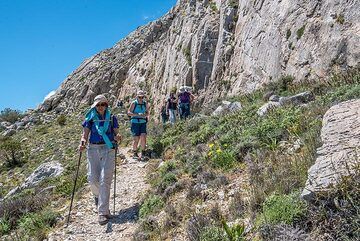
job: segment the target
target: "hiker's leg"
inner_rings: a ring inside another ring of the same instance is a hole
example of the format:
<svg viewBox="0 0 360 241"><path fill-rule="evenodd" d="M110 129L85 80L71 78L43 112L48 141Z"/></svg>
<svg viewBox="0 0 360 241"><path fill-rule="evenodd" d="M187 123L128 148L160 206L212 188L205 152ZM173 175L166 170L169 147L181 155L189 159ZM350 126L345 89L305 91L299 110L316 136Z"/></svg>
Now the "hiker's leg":
<svg viewBox="0 0 360 241"><path fill-rule="evenodd" d="M184 106L185 105L181 104L179 106L179 111L180 119L182 120L184 117Z"/></svg>
<svg viewBox="0 0 360 241"><path fill-rule="evenodd" d="M131 130L133 137L133 149L132 149L134 152L137 151L138 147L139 139L141 133L140 132L140 125L137 123L132 123L131 126Z"/></svg>
<svg viewBox="0 0 360 241"><path fill-rule="evenodd" d="M102 169L100 181L99 198L99 215L110 215L109 208L110 192L112 180L113 179L114 167L115 150L113 149L109 149L104 145L101 151L102 156L101 161L101 165Z"/></svg>
<svg viewBox="0 0 360 241"><path fill-rule="evenodd" d="M95 197L98 197L99 195L100 178L101 172L100 157L98 149L95 147L90 145L87 151L88 161L87 171L87 176L91 191Z"/></svg>
<svg viewBox="0 0 360 241"><path fill-rule="evenodd" d="M133 145L132 149L133 151L137 151L138 147L138 143L139 143L140 136L134 136L133 139Z"/></svg>
<svg viewBox="0 0 360 241"><path fill-rule="evenodd" d="M186 104L185 107L185 113L184 116L186 120L190 115L190 104Z"/></svg>
<svg viewBox="0 0 360 241"><path fill-rule="evenodd" d="M140 139L140 143L142 151L145 151L146 147L146 134L141 134Z"/></svg>
<svg viewBox="0 0 360 241"><path fill-rule="evenodd" d="M171 124L175 124L175 119L176 121L175 117L176 119L175 114L175 110L170 109L169 112L170 118L170 122Z"/></svg>
<svg viewBox="0 0 360 241"><path fill-rule="evenodd" d="M145 152L146 147L146 143L147 129L147 125L148 124L145 123L141 124L140 129L140 144L143 152L144 150Z"/></svg>

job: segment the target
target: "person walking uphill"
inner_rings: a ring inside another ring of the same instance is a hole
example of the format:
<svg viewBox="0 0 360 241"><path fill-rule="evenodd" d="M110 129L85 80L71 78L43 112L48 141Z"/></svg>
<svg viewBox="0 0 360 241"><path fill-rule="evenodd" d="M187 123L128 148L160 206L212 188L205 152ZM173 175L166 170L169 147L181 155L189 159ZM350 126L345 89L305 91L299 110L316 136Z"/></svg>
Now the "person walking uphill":
<svg viewBox="0 0 360 241"><path fill-rule="evenodd" d="M170 122L173 126L175 124L176 120L177 101L177 100L173 91L172 93L171 91L170 96L167 101L167 105L166 107L167 113L169 117Z"/></svg>
<svg viewBox="0 0 360 241"><path fill-rule="evenodd" d="M180 93L178 94L179 108L180 119L185 119L191 115L190 109L190 105L193 101L195 99L194 95L187 90L185 86L181 86L179 90Z"/></svg>
<svg viewBox="0 0 360 241"><path fill-rule="evenodd" d="M121 137L118 133L118 122L116 117L111 114L108 101L104 95L99 95L95 97L94 102L85 117L85 120L82 125L83 127L83 132L79 148L80 152L87 148L88 168L88 179L91 190L94 196L95 204L97 207L99 216L98 221L100 225L106 224L110 218L109 202L110 196L110 191L115 164L114 162L115 158L115 141L121 142Z"/></svg>
<svg viewBox="0 0 360 241"><path fill-rule="evenodd" d="M131 130L133 137L133 145L132 147L133 157L142 160L144 156L146 146L147 128L147 122L149 118L149 104L144 100L145 96L145 91L139 90L136 98L131 104L128 110L128 114L131 118ZM140 156L138 156L138 146L140 140L141 152Z"/></svg>

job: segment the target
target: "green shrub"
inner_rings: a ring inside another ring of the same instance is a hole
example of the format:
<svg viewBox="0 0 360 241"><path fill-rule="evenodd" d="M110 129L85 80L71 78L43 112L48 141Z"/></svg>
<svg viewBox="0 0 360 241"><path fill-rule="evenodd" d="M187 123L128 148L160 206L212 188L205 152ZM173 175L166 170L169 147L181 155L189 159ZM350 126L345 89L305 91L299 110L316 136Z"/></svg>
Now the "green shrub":
<svg viewBox="0 0 360 241"><path fill-rule="evenodd" d="M64 175L53 180L52 182L54 182L56 184L55 193L60 195L64 197L67 197L71 195L73 190L74 184L74 178L75 173L73 173L74 175ZM87 177L83 170L79 172L79 174L76 185L76 189L74 190L79 190L86 182L87 184Z"/></svg>
<svg viewBox="0 0 360 241"><path fill-rule="evenodd" d="M290 75L285 75L287 76L281 76L277 81L268 83L265 87L267 91L271 91L275 93L276 94L280 95L284 94L284 92L288 91L290 86L293 84L294 78L294 77Z"/></svg>
<svg viewBox="0 0 360 241"><path fill-rule="evenodd" d="M228 170L235 166L236 159L233 153L226 149L224 149L225 146L225 148L228 146L226 145L223 147L217 144L211 144L209 145L210 149L207 155L213 167L218 168L225 170Z"/></svg>
<svg viewBox="0 0 360 241"><path fill-rule="evenodd" d="M24 157L24 153L22 149L22 145L21 142L15 139L11 138L7 138L0 140L0 158L6 162L6 166L10 168L17 166L22 163L22 158Z"/></svg>
<svg viewBox="0 0 360 241"><path fill-rule="evenodd" d="M160 168L160 174L162 177L166 175L168 173L176 169L176 163L173 161L166 161Z"/></svg>
<svg viewBox="0 0 360 241"><path fill-rule="evenodd" d="M43 240L43 239L47 238L47 232L49 231L50 227L53 227L56 223L56 219L59 215L55 213L54 212L49 210L46 210L39 213L29 213L25 215L18 221L18 225L23 235L24 234L30 237L35 237L39 240Z"/></svg>
<svg viewBox="0 0 360 241"><path fill-rule="evenodd" d="M9 233L11 229L11 225L7 217L5 216L1 218L0 219L0 235L4 235Z"/></svg>
<svg viewBox="0 0 360 241"><path fill-rule="evenodd" d="M66 119L67 121L66 116L67 115L62 114L60 115L59 115L57 119L57 123L61 126L64 126L66 123Z"/></svg>
<svg viewBox="0 0 360 241"><path fill-rule="evenodd" d="M263 212L262 214L263 222L273 224L281 224L279 223L291 224L297 219L303 217L306 211L306 207L305 203L301 200L300 201L299 192L294 192L287 195L281 195L273 194L268 197L265 201L263 205Z"/></svg>
<svg viewBox="0 0 360 241"><path fill-rule="evenodd" d="M215 130L214 127L209 124L203 124L205 125L201 125L198 131L191 134L190 139L191 137L191 143L194 145L201 143L206 143L211 136L213 135Z"/></svg>
<svg viewBox="0 0 360 241"><path fill-rule="evenodd" d="M245 226L242 224L236 224L230 227L223 219L222 224L222 225L225 231L227 237L229 241L241 241L245 240Z"/></svg>
<svg viewBox="0 0 360 241"><path fill-rule="evenodd" d="M304 33L306 25L303 25L302 27L298 29L296 33L297 35L297 40L299 40L302 36Z"/></svg>
<svg viewBox="0 0 360 241"><path fill-rule="evenodd" d="M148 197L141 206L139 212L139 216L142 218L159 211L164 205L164 203L160 197L155 195L151 195L153 196Z"/></svg>
<svg viewBox="0 0 360 241"><path fill-rule="evenodd" d="M286 36L287 41L291 36L291 30L289 29L287 29Z"/></svg>
<svg viewBox="0 0 360 241"><path fill-rule="evenodd" d="M313 227L312 232L319 234L318 240L360 240L360 181L360 165L354 171L353 175L347 177L343 177L336 186L325 193L317 195L316 199L309 203L307 219L303 220L304 224Z"/></svg>
<svg viewBox="0 0 360 241"><path fill-rule="evenodd" d="M164 149L164 145L159 136L156 136L148 138L148 144L150 148L157 156L161 156L162 153Z"/></svg>
<svg viewBox="0 0 360 241"><path fill-rule="evenodd" d="M0 213L1 225L3 230L14 229L17 225L19 219L23 216L28 213L35 212L42 210L46 206L50 199L48 195L32 195L24 194L17 196L13 197L12 199L6 200L0 203Z"/></svg>
<svg viewBox="0 0 360 241"><path fill-rule="evenodd" d="M210 8L213 12L217 13L215 12L218 12L218 9L216 3L213 1L211 1L210 4Z"/></svg>
<svg viewBox="0 0 360 241"><path fill-rule="evenodd" d="M222 241L226 240L226 237L224 232L222 228L214 226L208 226L210 227L205 227L201 232L200 237L200 241Z"/></svg>
<svg viewBox="0 0 360 241"><path fill-rule="evenodd" d="M169 172L165 174L161 179L159 184L158 185L160 192L164 191L166 188L177 182L177 178L175 174L171 172Z"/></svg>
<svg viewBox="0 0 360 241"><path fill-rule="evenodd" d="M14 123L20 119L23 116L19 110L14 110L10 108L6 108L0 112L0 122L2 121L11 122L9 123Z"/></svg>
<svg viewBox="0 0 360 241"><path fill-rule="evenodd" d="M49 129L48 126L43 125L43 126L38 127L36 130L36 132L37 132L42 135L49 133Z"/></svg>
<svg viewBox="0 0 360 241"><path fill-rule="evenodd" d="M345 19L343 14L337 14L336 17L336 22L340 24L344 24L345 23Z"/></svg>

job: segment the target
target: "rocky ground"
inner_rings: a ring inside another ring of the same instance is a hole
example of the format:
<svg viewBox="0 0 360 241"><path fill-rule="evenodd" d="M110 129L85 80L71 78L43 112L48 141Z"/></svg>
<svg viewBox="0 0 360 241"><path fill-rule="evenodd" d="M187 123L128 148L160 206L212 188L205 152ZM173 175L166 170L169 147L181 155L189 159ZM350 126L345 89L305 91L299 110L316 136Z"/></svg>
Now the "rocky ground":
<svg viewBox="0 0 360 241"><path fill-rule="evenodd" d="M139 207L139 202L141 195L149 188L145 181L146 163L137 161L131 158L127 152L129 148L121 148L117 161L116 198L116 214L107 225L100 226L97 221L98 218L94 204L92 195L88 186L86 186L84 194L75 201L72 214L71 222L68 227L62 226L49 235L49 240L53 241L62 240L123 240L132 240L132 235L137 227L137 223ZM110 207L113 209L113 203L111 200ZM113 201L113 188L111 198Z"/></svg>

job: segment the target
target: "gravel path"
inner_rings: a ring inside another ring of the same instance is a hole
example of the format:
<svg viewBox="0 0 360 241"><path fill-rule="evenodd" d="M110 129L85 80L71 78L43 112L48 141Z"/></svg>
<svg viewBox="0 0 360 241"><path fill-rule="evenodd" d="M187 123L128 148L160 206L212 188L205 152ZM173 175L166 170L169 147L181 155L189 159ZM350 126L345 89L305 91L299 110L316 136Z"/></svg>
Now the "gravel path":
<svg viewBox="0 0 360 241"><path fill-rule="evenodd" d="M116 215L111 219L107 225L101 226L97 222L98 217L96 211L92 195L88 186L86 188L85 193L74 202L71 221L68 227L60 227L49 235L49 241L72 240L99 240L103 241L108 240L122 240L120 241L132 240L133 233L137 227L138 214L139 208L139 202L141 195L150 187L145 182L146 163L132 159L128 154L128 148L120 149L117 161L116 200ZM111 189L110 209L113 210L113 188Z"/></svg>

